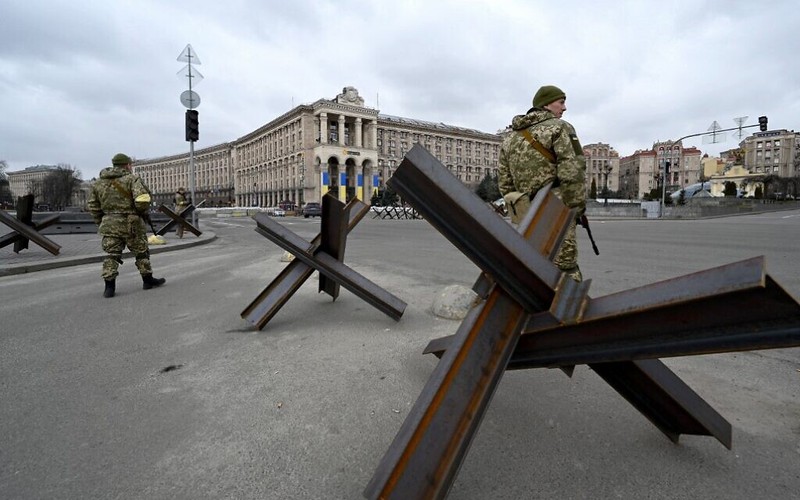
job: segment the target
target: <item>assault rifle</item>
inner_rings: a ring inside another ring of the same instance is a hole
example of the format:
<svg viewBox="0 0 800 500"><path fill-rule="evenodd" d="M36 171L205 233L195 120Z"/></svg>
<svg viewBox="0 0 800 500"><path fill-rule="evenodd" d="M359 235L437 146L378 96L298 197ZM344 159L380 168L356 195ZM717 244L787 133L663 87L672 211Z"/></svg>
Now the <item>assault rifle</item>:
<svg viewBox="0 0 800 500"><path fill-rule="evenodd" d="M579 225L586 229L588 235L592 245L593 250L596 255L599 255L599 250L594 240L590 227L588 219L585 214L578 217L577 221Z"/></svg>

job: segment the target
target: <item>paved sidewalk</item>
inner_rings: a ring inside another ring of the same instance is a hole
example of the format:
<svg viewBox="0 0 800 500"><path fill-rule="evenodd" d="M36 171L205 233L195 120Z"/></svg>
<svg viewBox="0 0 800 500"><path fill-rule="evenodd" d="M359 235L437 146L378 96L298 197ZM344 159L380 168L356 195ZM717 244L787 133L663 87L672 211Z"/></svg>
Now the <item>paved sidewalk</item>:
<svg viewBox="0 0 800 500"><path fill-rule="evenodd" d="M33 242L29 242L29 248L21 251L17 254L13 252L13 244L0 249L0 277L68 266L100 262L106 257L101 248L101 237L96 233L81 233L77 234L53 234L44 236L62 247L57 255L53 255ZM210 231L204 231L199 237L187 232L183 239L179 239L173 231L164 236L166 243L162 245L150 245L151 254L177 250L208 243L216 239L216 234ZM133 258L130 252L125 252L122 257L127 260Z"/></svg>

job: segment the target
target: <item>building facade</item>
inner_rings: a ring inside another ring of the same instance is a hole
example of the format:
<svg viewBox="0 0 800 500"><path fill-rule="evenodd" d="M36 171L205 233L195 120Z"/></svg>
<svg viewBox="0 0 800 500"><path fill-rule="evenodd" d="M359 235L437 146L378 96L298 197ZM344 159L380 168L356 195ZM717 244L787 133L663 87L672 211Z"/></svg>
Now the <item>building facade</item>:
<svg viewBox="0 0 800 500"><path fill-rule="evenodd" d="M620 181L624 191L629 199L641 199L653 189L659 186L660 179L656 164L656 153L651 150L638 150L631 155L620 158Z"/></svg>
<svg viewBox="0 0 800 500"><path fill-rule="evenodd" d="M771 174L786 178L800 176L800 133L783 129L762 132L758 132L746 138L740 145L744 150L744 166L750 173L761 174Z"/></svg>
<svg viewBox="0 0 800 500"><path fill-rule="evenodd" d="M34 194L34 203L39 204L42 200L42 193L37 192L37 186L51 173L59 168L53 165L36 165L24 169L24 170L6 173L12 198L16 204L17 198L28 194Z"/></svg>
<svg viewBox="0 0 800 500"><path fill-rule="evenodd" d="M670 193L684 188L691 184L699 183L703 172L701 161L702 157L701 151L694 147L684 148L682 142L667 141L655 143L652 148L658 158L659 180L666 172L666 192Z"/></svg>
<svg viewBox="0 0 800 500"><path fill-rule="evenodd" d="M586 192L590 194L592 182L594 182L598 197L603 196L604 188L607 188L609 192L619 193L621 189L620 168L620 161L619 154L610 145L602 143L594 143L583 146L583 148L586 165Z"/></svg>
<svg viewBox="0 0 800 500"><path fill-rule="evenodd" d="M206 206L228 206L233 198L233 172L231 159L234 153L232 144L225 143L195 151L193 157L195 168L195 197L201 200L206 199ZM189 190L191 173L188 153L149 160L134 160L134 171L141 176L146 185L152 190L154 203L171 205L176 190L180 187Z"/></svg>
<svg viewBox="0 0 800 500"><path fill-rule="evenodd" d="M208 207L230 205L270 207L285 203L299 206L308 201L318 201L328 192L342 200L357 197L367 203L391 176L407 151L417 142L425 147L466 184L478 184L486 174L496 175L501 139L499 135L448 125L382 114L376 109L367 107L355 87L346 87L334 99L318 99L312 104L298 106L235 141L194 151L196 199L206 199ZM169 203L177 187L189 188L191 172L188 153L135 161L133 167L152 190L156 203Z"/></svg>

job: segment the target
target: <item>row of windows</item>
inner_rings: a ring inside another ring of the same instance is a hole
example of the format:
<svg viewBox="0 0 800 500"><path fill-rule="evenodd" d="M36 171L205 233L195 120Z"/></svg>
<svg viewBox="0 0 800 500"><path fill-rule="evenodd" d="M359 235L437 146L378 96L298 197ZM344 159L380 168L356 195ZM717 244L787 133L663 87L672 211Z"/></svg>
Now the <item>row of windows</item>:
<svg viewBox="0 0 800 500"><path fill-rule="evenodd" d="M398 151L396 147L395 141L389 141L388 147L384 146L379 139L378 154L387 154L390 156L396 156ZM479 153L475 157L469 149L466 152L468 163L478 163L479 159ZM400 157L404 156L409 149L409 145L405 142L401 142L399 151ZM461 159L464 152L461 148L456 148L455 153L457 157L457 162L461 162ZM436 157L441 159L442 151L441 146L436 146L433 151ZM447 154L448 161L452 161L451 159L453 151L452 147L449 146L444 149ZM490 154L487 150L484 154L484 164L489 164ZM497 161L497 152L491 154L491 160Z"/></svg>
<svg viewBox="0 0 800 500"><path fill-rule="evenodd" d="M296 151L302 148L303 135L299 119L265 134L259 138L238 147L240 155L245 165L250 165L260 160L267 160L282 156Z"/></svg>
<svg viewBox="0 0 800 500"><path fill-rule="evenodd" d="M380 145L384 136L388 136L391 147L395 145L394 138L399 136L402 139L411 139L411 143L419 143L430 149L432 140L437 146L437 148L441 149L441 143L444 142L447 148L452 149L452 145L455 143L457 147L465 147L467 151L471 151L474 145L477 152L483 147L484 153L487 154L492 151L499 152L499 144L488 142L473 141L473 140L448 137L437 135L433 136L428 134L411 133L407 131L390 129L381 129L378 131L379 145ZM403 144L408 144L404 140Z"/></svg>

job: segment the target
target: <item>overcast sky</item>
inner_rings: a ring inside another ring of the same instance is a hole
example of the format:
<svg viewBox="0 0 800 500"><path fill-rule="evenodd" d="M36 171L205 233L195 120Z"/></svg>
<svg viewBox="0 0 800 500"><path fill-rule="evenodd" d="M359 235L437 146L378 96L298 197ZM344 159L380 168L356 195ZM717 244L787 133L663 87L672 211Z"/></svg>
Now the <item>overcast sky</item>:
<svg viewBox="0 0 800 500"><path fill-rule="evenodd" d="M201 96L199 149L237 139L298 105L334 97L346 86L355 86L367 105L388 114L495 132L507 126L515 114L526 112L539 85L554 84L566 91L568 112L563 117L574 125L582 143L606 142L624 156L666 140L704 131L716 120L722 128L735 127L735 117L749 116L747 124L756 124L758 115L768 115L770 128L800 130L800 5L795 1L629 1L594 0L565 2L521 0L320 1L198 0L189 1L43 0L1 0L0 11L0 157L12 172L37 164L69 164L90 180L120 151L141 159L188 152L180 94L189 87L177 74L185 64L175 60L190 43L203 64L197 67L205 79L192 88ZM729 136L725 143L703 144L701 137L684 141L712 155L737 146L738 139Z"/></svg>

